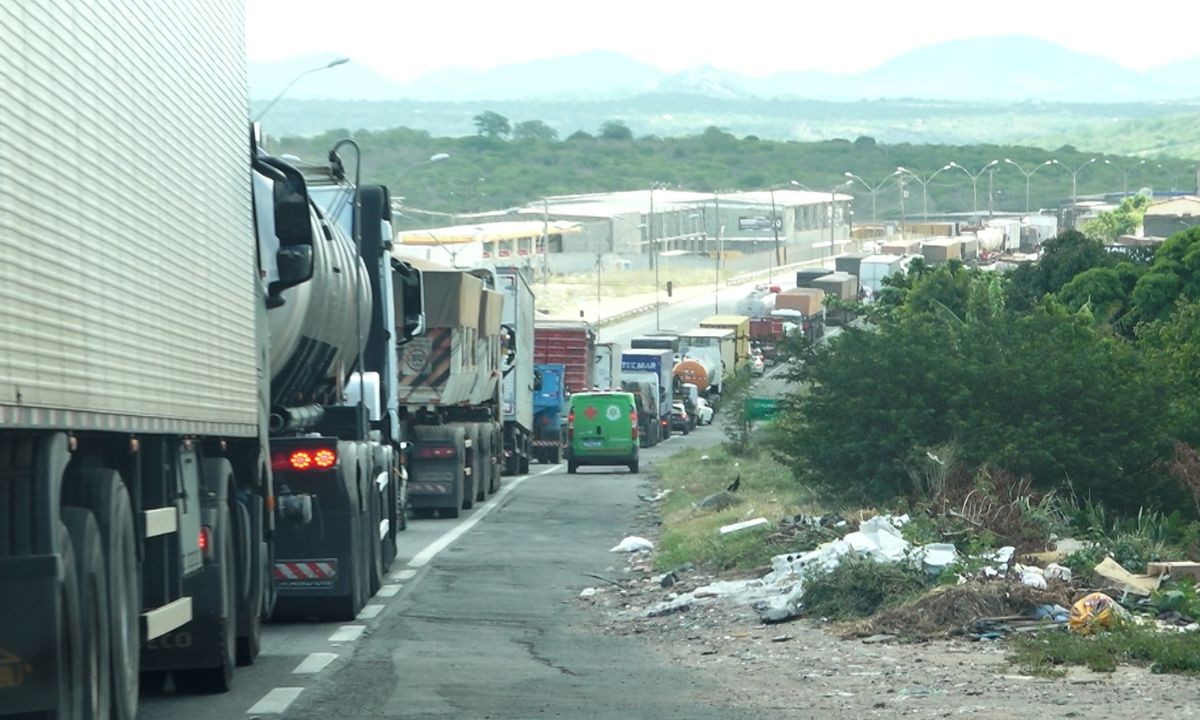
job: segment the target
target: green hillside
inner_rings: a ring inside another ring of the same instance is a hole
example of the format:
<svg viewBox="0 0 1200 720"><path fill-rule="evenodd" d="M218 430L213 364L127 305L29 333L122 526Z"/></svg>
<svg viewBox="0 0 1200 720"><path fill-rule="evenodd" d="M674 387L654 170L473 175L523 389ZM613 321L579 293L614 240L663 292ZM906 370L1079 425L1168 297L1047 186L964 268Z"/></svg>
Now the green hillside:
<svg viewBox="0 0 1200 720"><path fill-rule="evenodd" d="M1067 143L1100 151L1160 160L1165 157L1176 157L1200 159L1200 114L1188 113L1145 118L1120 120L1104 124L1082 127L1071 134L1069 140L1063 135L1051 135L1031 141L1036 146L1048 148L1058 147Z"/></svg>
<svg viewBox="0 0 1200 720"><path fill-rule="evenodd" d="M1076 168L1095 155L1064 146L1053 152L1029 146L880 144L869 138L815 142L780 142L738 137L715 128L689 137L632 139L619 123L609 129L616 140L577 134L566 140L510 140L499 137L434 137L425 132L403 128L353 133L364 152L364 179L384 182L410 206L446 212L468 212L521 206L545 195L637 189L657 182L694 190L746 190L788 186L791 179L825 192L845 181L848 170L877 185L900 165L926 176L953 161L976 171L992 161L1010 158L1028 170L1053 157L1063 164L1039 167L1030 184L1031 207L1053 207L1071 196L1071 174L1064 167ZM973 208L972 183L965 173L954 169L942 172L928 184L929 212L967 212ZM1079 195L1122 191L1121 168L1137 163L1137 158L1112 155L1111 165L1096 163L1078 173ZM1002 162L994 168L992 201L995 210L1022 211L1025 207L1025 177L1013 167ZM1131 176L1131 185L1169 189L1189 174L1192 162L1165 158L1160 165ZM345 132L333 132L314 137L286 138L272 143L272 151L318 160ZM900 191L894 177L883 183L877 194L878 216L892 219L900 215ZM860 185L838 190L856 195L856 217L861 223L870 220L870 194ZM909 180L906 212L909 218L919 217L923 206L921 185ZM983 173L978 182L979 208L988 208L988 175ZM449 153L450 159L435 164L422 161L437 153Z"/></svg>

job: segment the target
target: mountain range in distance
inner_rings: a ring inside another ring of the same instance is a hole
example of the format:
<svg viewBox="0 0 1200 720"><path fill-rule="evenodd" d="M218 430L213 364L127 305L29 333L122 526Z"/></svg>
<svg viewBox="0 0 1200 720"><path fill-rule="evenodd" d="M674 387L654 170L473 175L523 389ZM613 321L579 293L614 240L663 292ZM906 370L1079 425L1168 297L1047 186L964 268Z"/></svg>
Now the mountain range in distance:
<svg viewBox="0 0 1200 720"><path fill-rule="evenodd" d="M395 82L376 70L354 62L311 75L289 90L287 97L294 100L385 101L407 100L444 102L536 100L573 102L615 99L649 93L681 94L726 99L749 98L799 98L833 101L896 98L967 101L1087 103L1151 102L1200 98L1200 56L1142 71L1131 70L1107 58L1076 52L1047 41L1024 36L999 36L948 41L909 51L861 73L839 74L820 71L785 71L758 78L705 65L673 74L613 51L594 51L485 69L453 68L438 69L407 82ZM336 58L332 53L316 53L269 63L249 63L249 91L253 100L270 100L299 74Z"/></svg>

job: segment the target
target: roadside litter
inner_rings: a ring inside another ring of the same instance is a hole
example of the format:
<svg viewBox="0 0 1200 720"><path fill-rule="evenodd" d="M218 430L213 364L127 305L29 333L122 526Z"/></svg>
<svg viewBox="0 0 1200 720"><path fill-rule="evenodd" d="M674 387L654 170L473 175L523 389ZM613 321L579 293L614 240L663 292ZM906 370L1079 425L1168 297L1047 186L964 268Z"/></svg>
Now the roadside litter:
<svg viewBox="0 0 1200 720"><path fill-rule="evenodd" d="M720 527L719 532L720 535L725 535L755 528L769 526L769 521L764 517L758 517L758 518L731 524Z"/></svg>
<svg viewBox="0 0 1200 720"><path fill-rule="evenodd" d="M1118 621L1129 617L1129 613L1112 598L1102 592L1096 592L1083 597L1072 606L1068 623L1069 628L1076 633L1084 635L1092 634L1098 629L1111 627Z"/></svg>
<svg viewBox="0 0 1200 720"><path fill-rule="evenodd" d="M648 552L653 550L654 546L650 540L637 536L627 536L616 546L610 548L610 552L622 552L626 553L643 552Z"/></svg>

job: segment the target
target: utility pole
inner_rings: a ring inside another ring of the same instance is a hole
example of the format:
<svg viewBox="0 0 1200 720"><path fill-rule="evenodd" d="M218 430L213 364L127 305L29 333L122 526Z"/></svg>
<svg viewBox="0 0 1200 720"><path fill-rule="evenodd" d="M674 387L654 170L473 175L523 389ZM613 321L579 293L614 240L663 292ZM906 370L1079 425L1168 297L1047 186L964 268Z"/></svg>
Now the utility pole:
<svg viewBox="0 0 1200 720"><path fill-rule="evenodd" d="M988 171L989 178L988 185L988 215L990 219L993 215L993 203L994 193L993 189L994 169Z"/></svg>
<svg viewBox="0 0 1200 720"><path fill-rule="evenodd" d="M660 280L659 269L658 246L654 231L654 187L652 183L650 190L649 202L648 233L651 244L651 258L655 273L655 308L656 330L661 330L661 313L659 292Z"/></svg>
<svg viewBox="0 0 1200 720"><path fill-rule="evenodd" d="M714 314L719 314L719 298L720 282L721 262L723 251L723 246L721 234L721 220L719 208L719 194L714 192L715 220L715 229L717 244L717 249L715 263L714 288Z"/></svg>
<svg viewBox="0 0 1200 720"><path fill-rule="evenodd" d="M548 267L548 200L543 196L543 214L542 253L543 279L544 287L548 285L549 268Z"/></svg>
<svg viewBox="0 0 1200 720"><path fill-rule="evenodd" d="M778 260L779 244L779 240L774 193L774 189L770 190L771 208L771 223L774 240L774 247L772 251L768 279L769 283L773 281L773 273L775 264Z"/></svg>

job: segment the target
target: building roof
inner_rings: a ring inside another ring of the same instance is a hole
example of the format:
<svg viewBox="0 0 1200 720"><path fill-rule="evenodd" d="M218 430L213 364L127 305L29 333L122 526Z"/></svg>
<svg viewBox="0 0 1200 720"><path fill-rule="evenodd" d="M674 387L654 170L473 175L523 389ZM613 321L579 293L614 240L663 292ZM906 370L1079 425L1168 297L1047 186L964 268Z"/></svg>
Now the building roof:
<svg viewBox="0 0 1200 720"><path fill-rule="evenodd" d="M1153 203L1146 208L1145 216L1160 216L1183 217L1200 215L1200 197L1190 196L1184 196Z"/></svg>
<svg viewBox="0 0 1200 720"><path fill-rule="evenodd" d="M554 220L547 222L528 220L526 221L512 221L441 227L418 230L409 230L399 231L396 236L396 242L403 245L413 245L424 246L450 244L464 244L539 237L544 233L555 235L581 233L580 223L558 220Z"/></svg>

